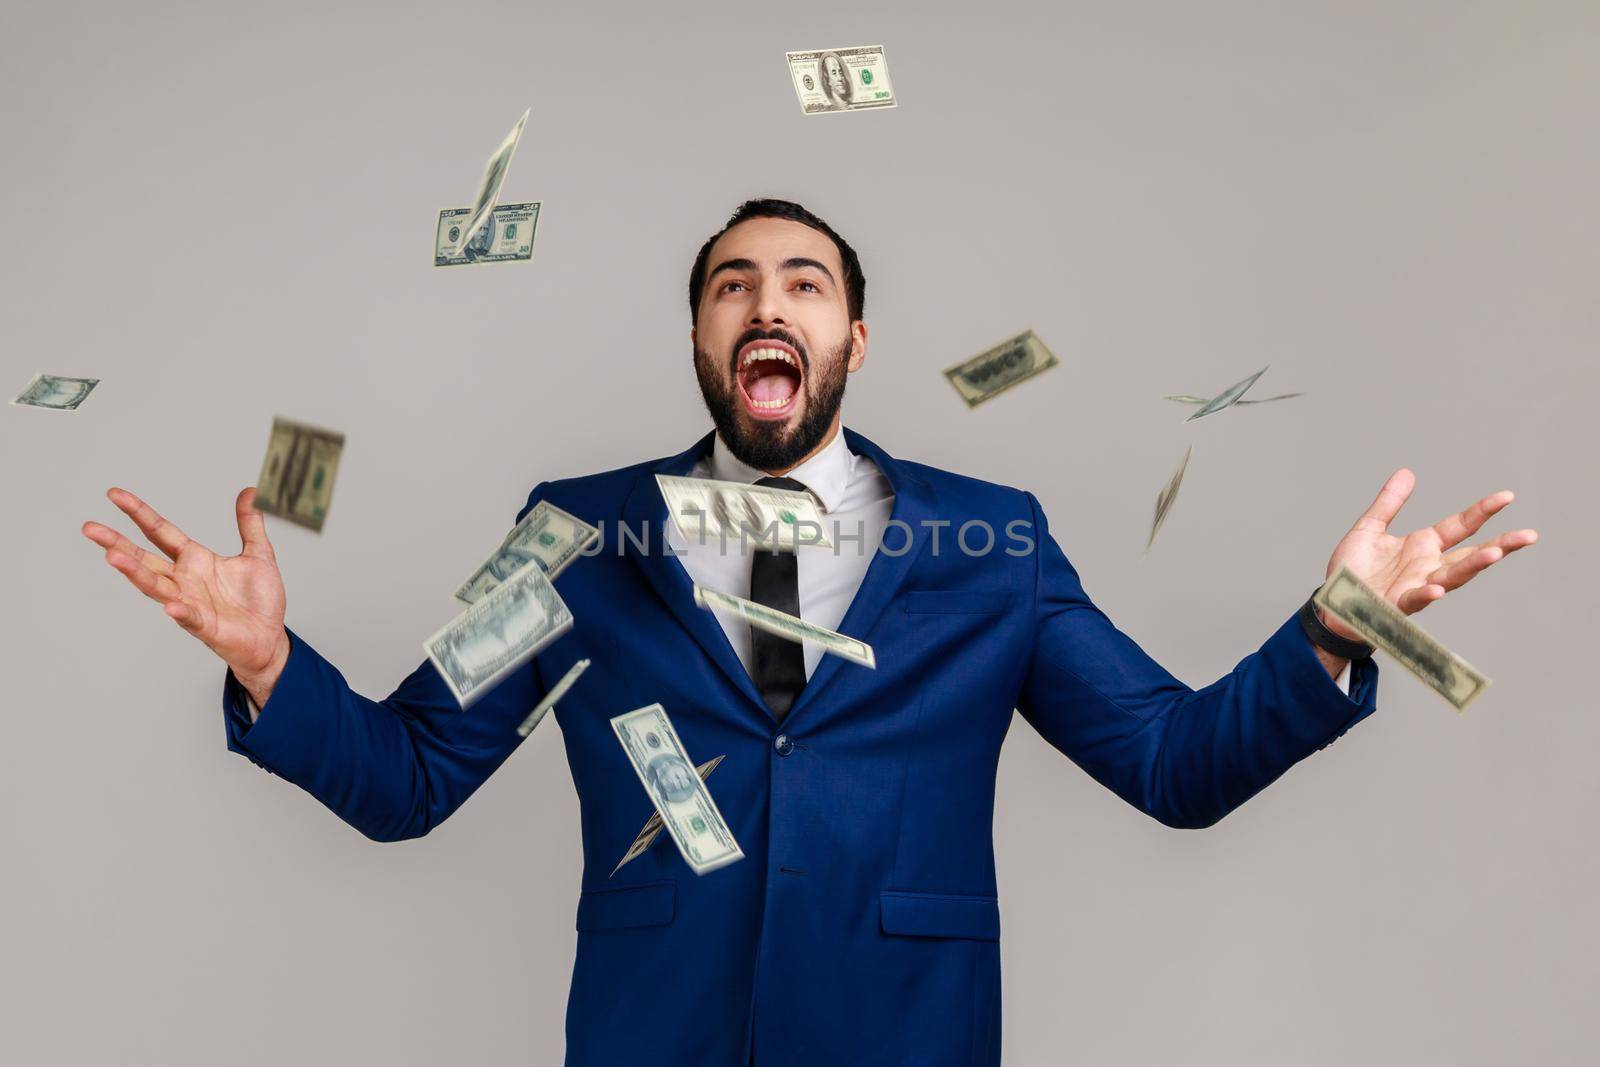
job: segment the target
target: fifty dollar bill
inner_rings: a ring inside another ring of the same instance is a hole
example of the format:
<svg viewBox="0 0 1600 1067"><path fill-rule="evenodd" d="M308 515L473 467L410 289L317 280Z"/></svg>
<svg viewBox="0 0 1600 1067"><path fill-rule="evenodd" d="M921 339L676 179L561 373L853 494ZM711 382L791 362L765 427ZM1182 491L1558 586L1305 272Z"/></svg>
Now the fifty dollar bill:
<svg viewBox="0 0 1600 1067"><path fill-rule="evenodd" d="M709 537L752 539L756 544L832 548L831 541L824 532L817 500L808 492L702 478L657 475L658 485L674 523L685 538L698 543Z"/></svg>
<svg viewBox="0 0 1600 1067"><path fill-rule="evenodd" d="M267 453L258 480L255 506L261 511L320 532L326 519L344 441L342 433L274 417Z"/></svg>
<svg viewBox="0 0 1600 1067"><path fill-rule="evenodd" d="M824 650L866 667L875 669L875 656L871 646L866 643L747 599L703 587L697 584L693 590L696 604L705 608L719 607L735 613L756 628L799 642L810 642L821 645Z"/></svg>
<svg viewBox="0 0 1600 1067"><path fill-rule="evenodd" d="M1400 610L1358 579L1347 567L1341 566L1313 596L1316 604L1360 635L1366 642L1384 650L1455 707L1459 713L1490 685L1489 679L1424 631Z"/></svg>
<svg viewBox="0 0 1600 1067"><path fill-rule="evenodd" d="M1234 384L1220 394L1202 403L1201 407L1184 421L1193 421L1231 406L1239 401L1243 394L1266 372L1266 367L1251 376Z"/></svg>
<svg viewBox="0 0 1600 1067"><path fill-rule="evenodd" d="M1147 542L1147 550L1153 543L1154 537L1163 524L1174 503L1183 479L1192 450L1191 445L1187 450L1177 470L1163 489L1158 493L1151 530Z"/></svg>
<svg viewBox="0 0 1600 1067"><path fill-rule="evenodd" d="M529 563L423 643L426 652L460 706L465 709L572 626L573 617L536 561Z"/></svg>
<svg viewBox="0 0 1600 1067"><path fill-rule="evenodd" d="M943 373L971 409L1009 388L1058 365L1058 360L1030 329L967 360L945 369Z"/></svg>
<svg viewBox="0 0 1600 1067"><path fill-rule="evenodd" d="M792 80L804 113L810 115L823 113L895 107L896 103L882 46L862 46L816 51L787 52L786 56Z"/></svg>
<svg viewBox="0 0 1600 1067"><path fill-rule="evenodd" d="M65 377L39 373L33 378L19 395L9 403L14 406L30 406L54 410L75 411L98 383L100 379Z"/></svg>
<svg viewBox="0 0 1600 1067"><path fill-rule="evenodd" d="M686 862L700 876L743 858L743 854L705 786L696 773L662 705L658 703L611 718L611 724L633 768Z"/></svg>
<svg viewBox="0 0 1600 1067"><path fill-rule="evenodd" d="M648 850L658 837L664 827L659 813L653 812L627 851L611 873L612 878L624 866ZM695 770L703 783L726 756L720 755L699 765Z"/></svg>
<svg viewBox="0 0 1600 1067"><path fill-rule="evenodd" d="M475 603L528 562L535 560L552 581L599 535L598 529L546 501L540 501L506 536L499 547L469 577L454 594L455 598L467 604Z"/></svg>
<svg viewBox="0 0 1600 1067"><path fill-rule="evenodd" d="M531 112L531 107L520 118L487 162L475 201L462 226L464 237L471 238L488 220L491 212L497 202L511 162L526 123Z"/></svg>
<svg viewBox="0 0 1600 1067"><path fill-rule="evenodd" d="M487 221L468 242L466 225L472 213L472 208L452 208L440 210L435 245L435 266L442 266L509 261L526 261L531 259L540 202L496 205Z"/></svg>
<svg viewBox="0 0 1600 1067"><path fill-rule="evenodd" d="M591 661L586 658L577 661L535 707L518 727L519 736L526 738L539 724L545 716L565 694L588 667Z"/></svg>

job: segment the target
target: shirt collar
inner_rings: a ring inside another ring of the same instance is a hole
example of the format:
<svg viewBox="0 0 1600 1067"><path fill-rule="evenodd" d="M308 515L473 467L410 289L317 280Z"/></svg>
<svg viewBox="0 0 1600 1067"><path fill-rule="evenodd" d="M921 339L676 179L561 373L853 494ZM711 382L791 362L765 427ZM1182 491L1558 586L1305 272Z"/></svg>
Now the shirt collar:
<svg viewBox="0 0 1600 1067"><path fill-rule="evenodd" d="M822 449L786 475L799 481L818 498L824 513L832 512L842 504L853 465L853 457L846 445L841 428ZM750 466L734 456L718 432L714 437L711 455L710 476L715 479L748 484L766 476L766 472Z"/></svg>

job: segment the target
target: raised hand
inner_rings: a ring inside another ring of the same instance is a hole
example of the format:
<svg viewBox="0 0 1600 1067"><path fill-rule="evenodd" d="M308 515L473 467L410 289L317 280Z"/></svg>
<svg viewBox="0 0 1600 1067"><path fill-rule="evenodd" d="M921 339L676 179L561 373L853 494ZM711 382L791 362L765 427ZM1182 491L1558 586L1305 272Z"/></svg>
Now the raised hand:
<svg viewBox="0 0 1600 1067"><path fill-rule="evenodd" d="M1463 544L1490 518L1513 501L1515 495L1507 489L1485 497L1460 512L1401 537L1390 534L1388 527L1415 487L1415 475L1403 467L1391 475L1373 503L1335 547L1326 572L1330 577L1342 564L1406 614L1414 614L1459 587L1507 555L1538 541L1537 530L1523 529L1501 534L1476 544ZM1360 636L1331 616L1322 613L1323 624L1341 636L1360 641Z"/></svg>
<svg viewBox="0 0 1600 1067"><path fill-rule="evenodd" d="M151 553L110 527L90 520L81 527L85 537L106 549L105 562L125 575L133 587L164 606L165 613L224 660L259 703L264 704L289 654L289 641L283 625L286 604L284 586L265 528L262 513L254 508L255 488L245 488L236 499L236 515L243 548L237 556L220 556L189 537L132 493L115 487L106 496L133 521L161 554Z"/></svg>

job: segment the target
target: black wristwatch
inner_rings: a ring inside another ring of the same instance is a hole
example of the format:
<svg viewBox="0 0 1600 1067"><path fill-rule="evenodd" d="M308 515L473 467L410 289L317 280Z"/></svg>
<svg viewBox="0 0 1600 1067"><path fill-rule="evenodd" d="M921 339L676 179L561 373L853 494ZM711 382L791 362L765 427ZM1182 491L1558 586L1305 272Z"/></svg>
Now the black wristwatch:
<svg viewBox="0 0 1600 1067"><path fill-rule="evenodd" d="M1332 632L1320 619L1314 602L1315 590L1313 596L1306 601L1298 615L1301 626L1310 641L1316 646L1338 657L1353 660L1370 658L1375 650L1374 646L1363 642L1346 639Z"/></svg>

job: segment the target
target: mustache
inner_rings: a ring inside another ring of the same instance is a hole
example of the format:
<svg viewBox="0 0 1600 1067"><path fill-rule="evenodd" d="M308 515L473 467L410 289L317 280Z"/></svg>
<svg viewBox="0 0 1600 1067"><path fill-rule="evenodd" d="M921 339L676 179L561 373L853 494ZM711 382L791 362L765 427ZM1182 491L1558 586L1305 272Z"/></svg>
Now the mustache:
<svg viewBox="0 0 1600 1067"><path fill-rule="evenodd" d="M782 342L793 348L799 357L803 376L809 372L810 359L808 351L802 342L787 331L780 328L765 329L759 328L751 328L737 338L731 348L729 360L731 370L737 376L739 369L738 360L740 351L751 342L759 340L773 340Z"/></svg>

